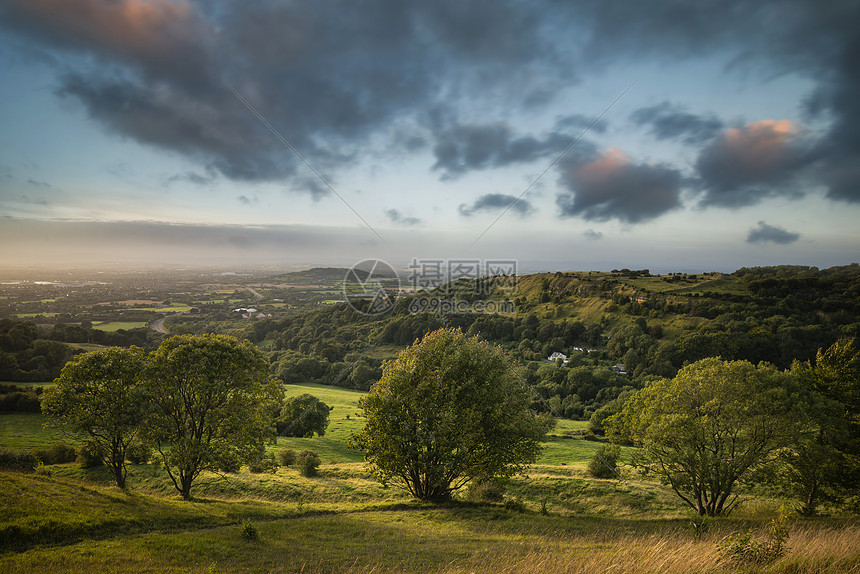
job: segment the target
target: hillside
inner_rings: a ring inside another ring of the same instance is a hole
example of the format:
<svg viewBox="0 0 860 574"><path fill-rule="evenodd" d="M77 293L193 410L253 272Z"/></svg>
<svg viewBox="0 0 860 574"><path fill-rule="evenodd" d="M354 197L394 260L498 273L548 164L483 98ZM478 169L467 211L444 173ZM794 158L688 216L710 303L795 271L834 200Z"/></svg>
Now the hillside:
<svg viewBox="0 0 860 574"><path fill-rule="evenodd" d="M571 418L586 419L625 392L642 386L651 377L671 377L685 364L708 356L771 362L784 370L795 360L807 360L840 338L860 336L860 265L823 269L787 266L738 270L734 273L650 275L647 270L534 274L517 278L516 284L497 278L458 281L428 293L399 298L392 312L379 316L364 316L345 304L335 304L306 315L256 323L243 333L271 351L272 371L285 382L315 382L365 390L380 375L381 362L429 331L448 325L497 343L523 370L523 377L536 391L535 407ZM462 302L459 313L444 314L425 304L433 299ZM510 300L516 308L510 313L480 312L488 303ZM571 358L565 366L550 365L545 358L558 351ZM416 306L430 311L415 313Z"/></svg>

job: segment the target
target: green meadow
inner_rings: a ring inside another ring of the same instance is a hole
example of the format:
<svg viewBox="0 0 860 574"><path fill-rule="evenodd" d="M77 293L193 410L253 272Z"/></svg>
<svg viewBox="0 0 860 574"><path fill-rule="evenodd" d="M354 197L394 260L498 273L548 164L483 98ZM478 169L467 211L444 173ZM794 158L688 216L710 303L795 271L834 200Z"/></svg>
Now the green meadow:
<svg viewBox="0 0 860 574"><path fill-rule="evenodd" d="M695 534L689 513L667 487L624 466L618 480L593 479L585 467L600 444L573 437L586 423L559 421L538 463L506 482L504 499L494 503L475 503L463 492L449 503L437 505L412 501L400 488L375 482L362 461L362 453L347 449L347 438L364 424L358 404L361 392L318 385L287 385L286 394L312 393L332 408L326 436L310 438L280 437L270 450L313 448L323 460L317 477L302 477L295 467L283 467L272 473L252 473L246 468L228 475L203 474L195 485L191 503L181 500L163 469L156 463L130 466L127 490L116 488L106 468L83 470L75 462L42 467L34 474L0 473L0 573L44 571L65 572L348 572L539 573L584 572L713 573L732 572L827 573L860 572L860 522L851 517L838 517L795 520L786 556L767 567L738 568L720 562L715 543L729 534L748 531L763 536L781 501L774 495L747 499L731 517L709 520L704 533ZM39 449L65 438L58 429L42 426L47 418L37 414L0 415L0 448Z"/></svg>

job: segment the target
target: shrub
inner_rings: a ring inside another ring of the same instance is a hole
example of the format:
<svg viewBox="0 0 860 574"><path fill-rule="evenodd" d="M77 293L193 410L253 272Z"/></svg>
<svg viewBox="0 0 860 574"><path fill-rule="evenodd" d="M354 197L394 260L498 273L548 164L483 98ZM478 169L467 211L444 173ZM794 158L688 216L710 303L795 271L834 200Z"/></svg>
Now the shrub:
<svg viewBox="0 0 860 574"><path fill-rule="evenodd" d="M80 464L81 468L88 469L103 466L104 464L102 453L98 446L91 443L86 443L78 449L76 461Z"/></svg>
<svg viewBox="0 0 860 574"><path fill-rule="evenodd" d="M790 515L787 504L783 504L779 517L771 520L769 530L766 538L753 538L750 531L744 534L736 535L730 535L717 543L717 550L721 561L736 564L749 564L764 565L775 561L784 555L786 551L786 542L789 536L789 521Z"/></svg>
<svg viewBox="0 0 860 574"><path fill-rule="evenodd" d="M249 472L257 474L257 473L268 472L275 473L279 466L273 454L269 454L268 456L262 456L256 461L249 464Z"/></svg>
<svg viewBox="0 0 860 574"><path fill-rule="evenodd" d="M526 506L519 498L515 497L506 499L504 505L505 509L510 510L521 513L527 510Z"/></svg>
<svg viewBox="0 0 860 574"><path fill-rule="evenodd" d="M4 449L0 451L0 469L24 472L33 472L39 464L39 460L31 453Z"/></svg>
<svg viewBox="0 0 860 574"><path fill-rule="evenodd" d="M616 445L604 445L597 451L588 464L588 472L593 478L609 479L618 477L617 462L619 453Z"/></svg>
<svg viewBox="0 0 860 574"><path fill-rule="evenodd" d="M470 485L468 491L468 500L475 502L503 502L505 493L505 487L502 481L498 479L489 479L483 478L474 480Z"/></svg>
<svg viewBox="0 0 860 574"><path fill-rule="evenodd" d="M58 442L47 449L41 449L33 451L34 456L44 465L60 464L75 461L77 454L74 447L63 442Z"/></svg>
<svg viewBox="0 0 860 574"><path fill-rule="evenodd" d="M254 541L259 539L259 533L258 529L255 524L245 519L242 524L242 537L247 540L250 540Z"/></svg>
<svg viewBox="0 0 860 574"><path fill-rule="evenodd" d="M321 462L321 460L317 452L310 450L303 450L297 457L296 461L302 476L311 477L318 475L318 468Z"/></svg>
<svg viewBox="0 0 860 574"><path fill-rule="evenodd" d="M278 457L278 461L281 466L291 466L296 463L297 456L295 451L291 449L284 449L279 451L277 457Z"/></svg>
<svg viewBox="0 0 860 574"><path fill-rule="evenodd" d="M690 524L693 531L694 539L699 540L710 530L710 519L706 516L695 514L690 518Z"/></svg>
<svg viewBox="0 0 860 574"><path fill-rule="evenodd" d="M137 442L130 445L126 450L126 457L132 464L137 465L145 464L149 462L152 456L152 449L150 446Z"/></svg>

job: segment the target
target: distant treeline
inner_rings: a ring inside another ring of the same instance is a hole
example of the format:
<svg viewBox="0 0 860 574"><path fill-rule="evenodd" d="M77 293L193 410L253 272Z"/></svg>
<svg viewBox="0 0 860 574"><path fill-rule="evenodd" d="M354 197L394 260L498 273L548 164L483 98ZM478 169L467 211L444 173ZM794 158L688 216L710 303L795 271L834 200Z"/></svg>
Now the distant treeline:
<svg viewBox="0 0 860 574"><path fill-rule="evenodd" d="M94 329L86 321L83 325L64 324L60 323L48 328L38 326L32 322L0 319L0 381L30 382L50 381L59 376L60 370L76 351L64 343L92 343L110 346L132 346L150 347L159 335L148 329L119 330L115 332L107 332Z"/></svg>

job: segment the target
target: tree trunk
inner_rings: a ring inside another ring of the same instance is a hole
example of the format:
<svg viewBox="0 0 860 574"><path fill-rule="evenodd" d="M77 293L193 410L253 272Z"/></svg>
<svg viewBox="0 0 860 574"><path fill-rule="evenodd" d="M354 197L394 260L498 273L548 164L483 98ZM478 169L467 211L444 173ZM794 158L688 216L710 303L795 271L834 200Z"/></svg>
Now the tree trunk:
<svg viewBox="0 0 860 574"><path fill-rule="evenodd" d="M122 489L125 489L126 485L126 478L125 474L121 465L112 465L115 479L117 486Z"/></svg>
<svg viewBox="0 0 860 574"><path fill-rule="evenodd" d="M180 483L181 487L180 491L181 495L184 500L191 500L191 497L190 493L193 479L191 474L182 473L180 477Z"/></svg>

